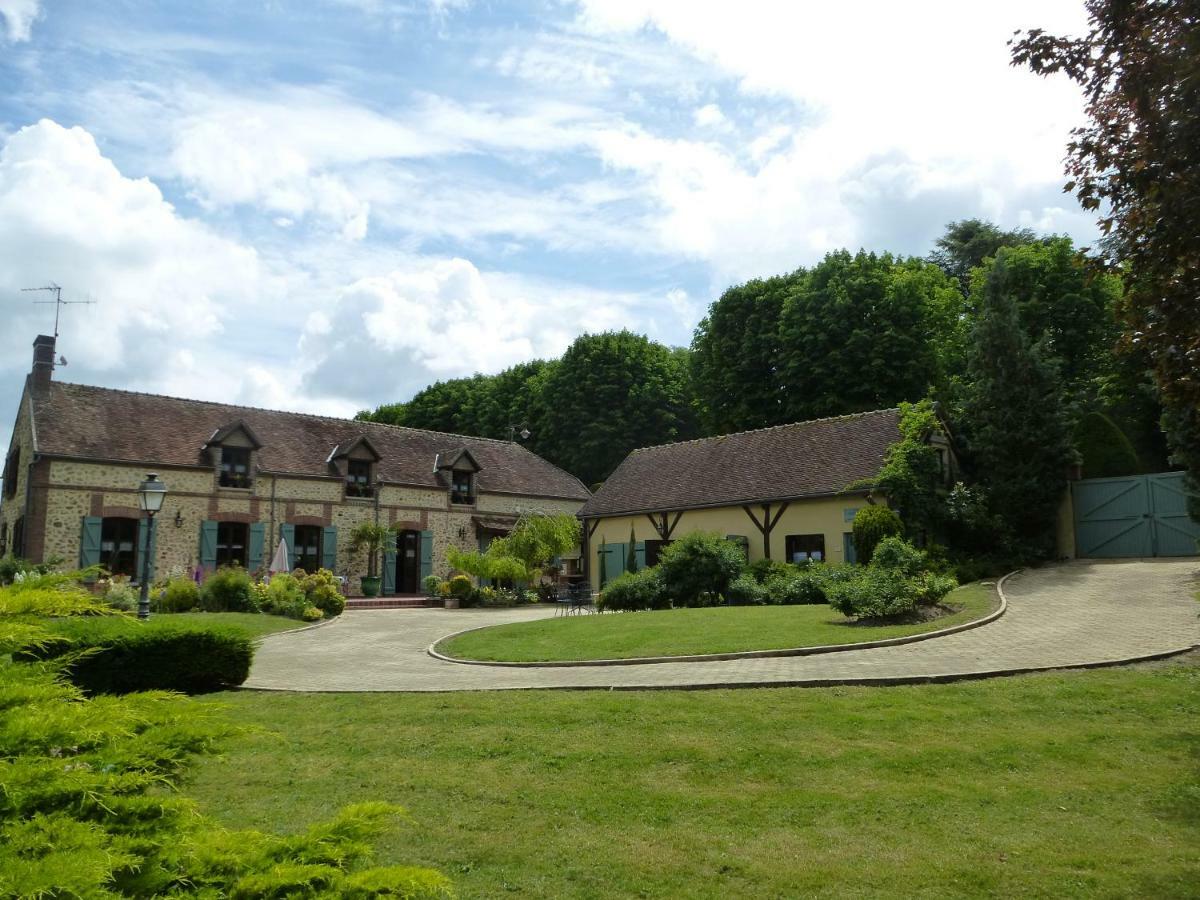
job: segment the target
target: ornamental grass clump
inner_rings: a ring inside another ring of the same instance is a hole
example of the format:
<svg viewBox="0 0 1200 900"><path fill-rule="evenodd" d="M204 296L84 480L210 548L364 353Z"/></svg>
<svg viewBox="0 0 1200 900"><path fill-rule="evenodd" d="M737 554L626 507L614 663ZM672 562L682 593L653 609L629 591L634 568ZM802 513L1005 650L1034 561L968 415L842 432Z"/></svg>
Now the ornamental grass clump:
<svg viewBox="0 0 1200 900"><path fill-rule="evenodd" d="M222 739L234 732L217 707L161 691L89 697L62 676L62 660L18 662L54 640L49 619L126 620L75 582L0 588L0 762L0 891L2 897L370 897L447 898L453 895L448 880L437 871L401 866L358 869L370 853L370 842L390 827L402 810L380 802L347 807L332 820L286 836L227 829L200 814L195 804L175 790L195 755L216 752Z"/></svg>

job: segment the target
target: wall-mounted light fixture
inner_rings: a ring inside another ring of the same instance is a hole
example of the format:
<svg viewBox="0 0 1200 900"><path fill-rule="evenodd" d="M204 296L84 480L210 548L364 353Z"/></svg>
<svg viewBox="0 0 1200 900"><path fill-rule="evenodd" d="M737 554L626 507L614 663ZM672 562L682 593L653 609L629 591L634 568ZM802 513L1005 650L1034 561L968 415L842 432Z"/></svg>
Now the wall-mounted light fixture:
<svg viewBox="0 0 1200 900"><path fill-rule="evenodd" d="M181 528L184 524L182 515L181 511L177 510L174 519L174 526L177 528Z"/></svg>
<svg viewBox="0 0 1200 900"><path fill-rule="evenodd" d="M459 539L462 540L466 538L467 534L467 528L464 526L460 526L457 532Z"/></svg>

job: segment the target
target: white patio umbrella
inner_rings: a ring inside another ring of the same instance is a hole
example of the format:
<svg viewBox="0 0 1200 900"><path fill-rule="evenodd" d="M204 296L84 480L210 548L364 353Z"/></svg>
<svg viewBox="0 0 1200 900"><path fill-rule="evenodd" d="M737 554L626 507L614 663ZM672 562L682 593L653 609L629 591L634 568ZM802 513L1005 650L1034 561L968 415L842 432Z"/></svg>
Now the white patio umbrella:
<svg viewBox="0 0 1200 900"><path fill-rule="evenodd" d="M268 570L270 574L276 574L282 572L290 572L291 568L289 560L289 549L286 542L282 537L272 559Z"/></svg>

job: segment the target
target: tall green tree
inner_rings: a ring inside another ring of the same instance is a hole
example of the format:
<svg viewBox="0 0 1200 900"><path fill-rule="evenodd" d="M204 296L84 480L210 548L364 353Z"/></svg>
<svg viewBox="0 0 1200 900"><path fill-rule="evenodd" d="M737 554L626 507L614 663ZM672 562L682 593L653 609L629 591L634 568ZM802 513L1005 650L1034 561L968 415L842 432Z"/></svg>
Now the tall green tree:
<svg viewBox="0 0 1200 900"><path fill-rule="evenodd" d="M1126 272L1127 292L1124 305L1127 340L1148 350L1166 411L1165 419L1176 456L1187 465L1194 494L1193 515L1200 519L1200 302L1200 77L1200 10L1194 0L1161 0L1139 3L1122 0L1086 0L1090 30L1081 38L1060 37L1033 30L1014 42L1012 61L1043 75L1062 73L1083 88L1089 122L1074 130L1068 147L1066 191L1074 191L1083 207L1097 211L1109 257Z"/></svg>
<svg viewBox="0 0 1200 900"><path fill-rule="evenodd" d="M710 307L707 315L696 328L692 343L692 368L700 422L706 433L719 434L770 426L784 421L782 384L778 372L780 352L780 320L785 298L804 276L803 269L790 274L754 280L729 288Z"/></svg>
<svg viewBox="0 0 1200 900"><path fill-rule="evenodd" d="M690 394L687 357L645 337L624 331L582 335L539 380L538 412L534 424L538 452L590 484L603 480L632 449L695 437L696 425Z"/></svg>
<svg viewBox="0 0 1200 900"><path fill-rule="evenodd" d="M1057 237L1004 249L1005 271L1003 280L1016 303L1021 324L1032 342L1043 342L1044 350L1056 360L1060 380L1069 401L1086 405L1097 398L1101 378L1115 365L1114 350L1118 336L1116 309L1122 291L1120 278L1088 267L1068 237ZM980 308L996 260L989 259L974 271L970 306Z"/></svg>
<svg viewBox="0 0 1200 900"><path fill-rule="evenodd" d="M1002 246L1019 246L1037 241L1036 235L1029 229L1002 230L993 223L976 218L950 222L942 237L938 239L929 259L949 275L957 280L965 294L970 288L970 275L972 270L983 264L984 260L993 257Z"/></svg>
<svg viewBox="0 0 1200 900"><path fill-rule="evenodd" d="M1009 548L1023 555L1044 558L1053 554L1056 511L1066 485L1067 469L1074 458L1069 422L1056 372L1042 344L1033 344L1022 324L1015 292L1020 279L1008 267L1009 249L1000 249L981 286L980 306L971 337L966 398L959 420L966 438L971 469L977 483L985 489L990 508L1006 528Z"/></svg>
<svg viewBox="0 0 1200 900"><path fill-rule="evenodd" d="M796 285L785 301L781 319L780 371L784 395L784 415L788 422L873 409L919 400L942 382L963 352L962 314L963 298L956 284L933 264L861 251L854 255L844 250L829 254Z"/></svg>

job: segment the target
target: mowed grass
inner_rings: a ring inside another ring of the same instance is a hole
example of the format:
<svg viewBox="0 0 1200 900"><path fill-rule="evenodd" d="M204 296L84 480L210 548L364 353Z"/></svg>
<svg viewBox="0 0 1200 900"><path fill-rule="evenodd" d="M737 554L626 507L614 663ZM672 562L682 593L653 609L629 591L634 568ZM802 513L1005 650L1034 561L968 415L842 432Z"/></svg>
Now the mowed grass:
<svg viewBox="0 0 1200 900"><path fill-rule="evenodd" d="M239 693L218 696L234 720L261 728L236 737L223 757L204 759L184 791L230 826L297 830L348 803L376 799L402 804L411 815L383 838L375 861L435 866L452 877L463 898L892 897L1196 897L1200 878L1200 671L1195 662L926 686L681 692L533 692L325 695Z"/></svg>
<svg viewBox="0 0 1200 900"><path fill-rule="evenodd" d="M152 618L175 622L183 622L213 625L232 625L243 629L253 637L257 637L276 632L298 628L311 624L286 617L261 613L213 612L189 612L187 613L172 613L152 614Z"/></svg>
<svg viewBox="0 0 1200 900"><path fill-rule="evenodd" d="M825 605L726 607L560 617L490 627L469 632L439 643L436 649L450 656L473 660L533 662L685 655L793 648L821 645L848 644L912 635L956 625L984 616L998 604L994 586L977 582L961 587L946 597L945 604L958 611L927 622L895 625L856 624Z"/></svg>

